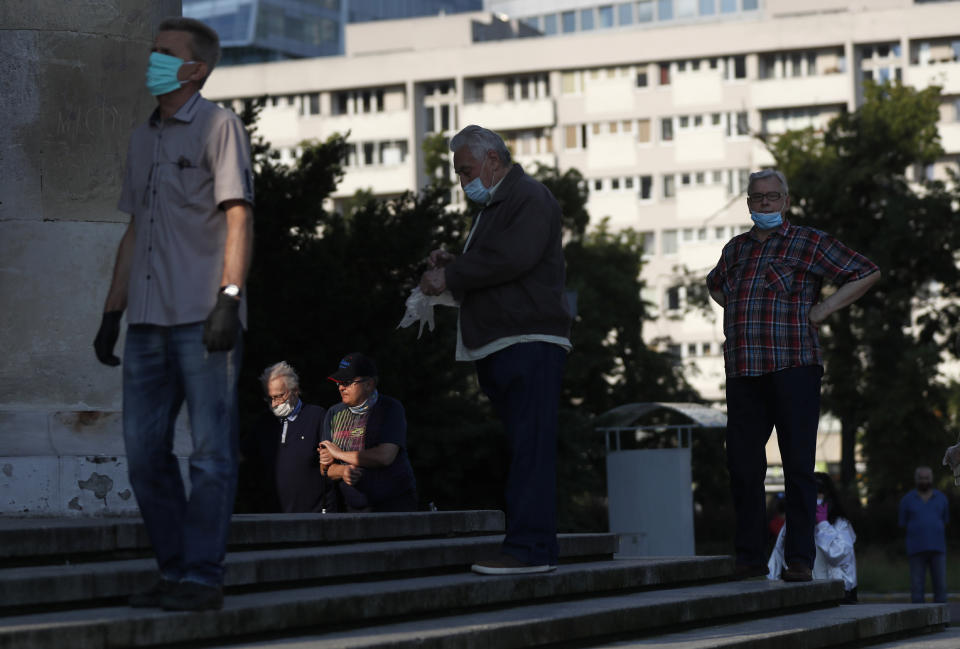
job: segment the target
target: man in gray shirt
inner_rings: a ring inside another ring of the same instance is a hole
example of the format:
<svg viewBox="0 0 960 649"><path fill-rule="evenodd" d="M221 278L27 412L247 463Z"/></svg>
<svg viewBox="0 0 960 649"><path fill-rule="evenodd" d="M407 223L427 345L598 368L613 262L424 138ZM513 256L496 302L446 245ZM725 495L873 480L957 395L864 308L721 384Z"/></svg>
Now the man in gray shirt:
<svg viewBox="0 0 960 649"><path fill-rule="evenodd" d="M158 109L131 136L119 209L132 215L120 244L103 317L94 345L98 360L113 367L121 362L113 353L124 309L128 320L123 369L123 428L131 483L159 564L159 580L150 590L130 597L131 606L186 610L221 609L225 550L237 479L237 381L242 355L242 331L246 316L243 288L251 253L253 186L248 138L237 116L200 97L199 91L220 57L218 34L196 19L170 18L160 25L147 68L147 87L157 99ZM191 491L187 497L176 457L172 453L175 420L186 399L193 444L190 465Z"/></svg>

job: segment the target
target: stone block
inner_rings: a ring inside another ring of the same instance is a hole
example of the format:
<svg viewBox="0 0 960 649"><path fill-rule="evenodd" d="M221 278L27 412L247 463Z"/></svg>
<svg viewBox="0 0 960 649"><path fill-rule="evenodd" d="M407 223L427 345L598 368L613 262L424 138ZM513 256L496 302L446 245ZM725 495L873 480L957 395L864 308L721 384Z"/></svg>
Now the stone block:
<svg viewBox="0 0 960 649"><path fill-rule="evenodd" d="M18 513L36 515L55 514L59 509L60 475L58 458L54 456L30 456L12 457L0 457L0 511L8 513Z"/></svg>
<svg viewBox="0 0 960 649"><path fill-rule="evenodd" d="M60 461L60 478L61 490L58 510L77 514L94 515L114 514L137 511L137 504L129 483L125 456L61 456Z"/></svg>

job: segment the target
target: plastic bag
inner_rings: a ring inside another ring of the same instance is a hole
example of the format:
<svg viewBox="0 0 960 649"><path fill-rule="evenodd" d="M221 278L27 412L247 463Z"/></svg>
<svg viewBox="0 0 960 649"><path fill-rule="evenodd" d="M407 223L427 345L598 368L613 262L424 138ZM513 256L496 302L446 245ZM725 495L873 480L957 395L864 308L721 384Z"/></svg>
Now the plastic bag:
<svg viewBox="0 0 960 649"><path fill-rule="evenodd" d="M405 328L419 321L418 340L421 336L425 324L432 333L435 327L433 309L434 305L458 306L457 302L449 291L436 296L428 296L422 293L419 287L415 287L406 301L406 311L397 328Z"/></svg>

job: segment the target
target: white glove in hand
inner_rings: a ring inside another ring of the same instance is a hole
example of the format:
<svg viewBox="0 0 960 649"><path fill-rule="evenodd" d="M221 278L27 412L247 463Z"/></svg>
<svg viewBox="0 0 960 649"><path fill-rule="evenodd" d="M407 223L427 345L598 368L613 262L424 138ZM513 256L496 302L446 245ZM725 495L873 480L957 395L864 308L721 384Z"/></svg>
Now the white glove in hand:
<svg viewBox="0 0 960 649"><path fill-rule="evenodd" d="M448 290L438 296L428 296L422 293L419 287L415 287L406 301L406 311L397 328L405 328L416 322L420 323L418 338L419 339L426 324L431 332L435 329L433 310L434 305L457 306L459 305Z"/></svg>
<svg viewBox="0 0 960 649"><path fill-rule="evenodd" d="M955 478L955 484L960 487L960 442L948 448L946 451L942 462L944 466L949 466L952 471Z"/></svg>

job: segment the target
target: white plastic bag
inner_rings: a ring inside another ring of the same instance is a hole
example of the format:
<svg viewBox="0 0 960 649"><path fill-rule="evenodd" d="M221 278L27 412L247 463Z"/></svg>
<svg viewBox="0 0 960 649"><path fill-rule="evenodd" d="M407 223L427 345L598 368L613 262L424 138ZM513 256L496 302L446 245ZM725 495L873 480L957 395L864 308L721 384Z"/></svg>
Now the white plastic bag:
<svg viewBox="0 0 960 649"><path fill-rule="evenodd" d="M428 296L422 293L419 287L415 287L406 301L406 311L397 328L405 328L416 322L420 323L418 335L419 339L426 324L431 332L435 329L433 310L434 305L458 306L457 302L449 291L445 291L441 294L436 296Z"/></svg>

